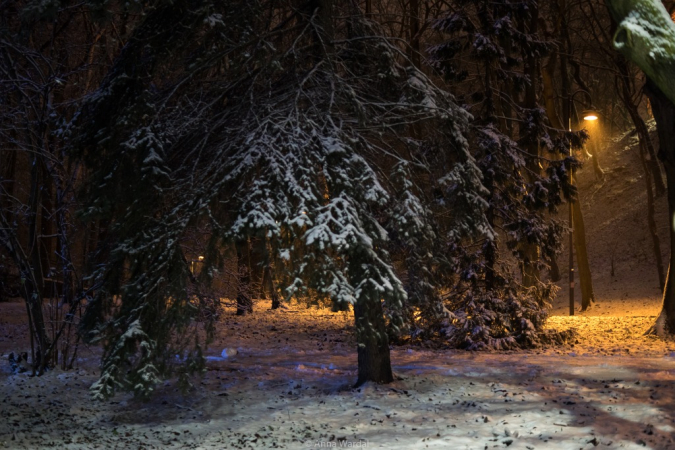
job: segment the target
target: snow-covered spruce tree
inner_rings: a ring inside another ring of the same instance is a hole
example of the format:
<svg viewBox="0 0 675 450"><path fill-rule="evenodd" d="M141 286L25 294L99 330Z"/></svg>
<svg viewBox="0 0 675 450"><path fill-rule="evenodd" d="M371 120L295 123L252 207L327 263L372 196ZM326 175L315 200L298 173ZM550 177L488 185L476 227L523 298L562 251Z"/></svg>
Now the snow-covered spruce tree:
<svg viewBox="0 0 675 450"><path fill-rule="evenodd" d="M177 373L182 383L187 383L188 375L203 368L201 325L193 320L199 315L198 307L202 302L199 282L191 273L181 243L190 226L199 224L199 218L179 202L194 201L194 210L199 208L200 198L187 199L175 174L176 167L191 161L171 161L171 146L187 132L195 129L201 118L197 115L168 123L166 118L177 117L178 111L189 111L191 104L169 103L174 95L179 96L187 91L189 76L199 64L189 57L201 53L196 39L210 27L211 9L208 2L157 2L135 7L125 25L129 33L124 38L127 43L111 65L99 86L82 104L70 127L72 154L86 164L88 171L85 183L83 216L107 224L107 240L99 245L99 268L94 276L101 287L88 305L81 327L86 340L104 344L101 377L92 387L93 397L101 399L111 396L117 389L128 389L140 396L149 395L162 377ZM97 14L109 8L125 10L129 5L92 2L89 14ZM206 253L210 264L219 263L217 255ZM211 324L206 322L206 332L212 331Z"/></svg>
<svg viewBox="0 0 675 450"><path fill-rule="evenodd" d="M435 22L432 27L445 39L430 49L433 64L448 80L474 116L470 136L474 156L483 175L488 222L497 232L493 237L458 248L460 279L448 297L449 308L455 316L446 330L452 345L473 349L530 346L539 343L549 301L556 292L553 285L539 279L545 260L556 256L563 227L549 215L572 191L567 181L567 171L577 162L569 156L569 145L579 146L584 136L572 134L559 135L547 125L543 109L539 106L537 96L538 69L537 62L551 44L542 40L538 34L538 5L536 0L465 1L456 0L451 13ZM520 268L520 281L514 274L512 268L514 258ZM504 247L511 251L511 257L499 254Z"/></svg>
<svg viewBox="0 0 675 450"><path fill-rule="evenodd" d="M432 133L452 156L445 180L448 201L465 206L453 221L456 235L472 234L485 223L480 177L463 137L468 115L412 65L374 24L366 20L354 2L324 0L280 5L275 2L161 2L147 10L100 87L83 108L73 127L80 134L75 146L91 168L88 214L101 215L111 222L110 256L98 274L105 284L89 307L85 328L92 340L101 340L106 346L101 379L93 388L98 397L110 396L117 387L131 388L141 395L150 391L158 379L177 369L183 373L201 368L200 345L187 346L195 310L188 288L191 280L180 242L190 224L208 222L212 231L202 273L213 273L224 249L251 237L266 241L288 297L305 295L311 291L331 298L336 305L354 305L359 362L358 382L389 382L392 378L386 325L396 328L401 322L399 308L407 295L391 264L387 248L388 233L380 222L403 222L400 202L410 197L389 195L389 183L383 183L379 168L396 164L410 124L433 122ZM177 366L175 354L189 362Z"/></svg>
<svg viewBox="0 0 675 450"><path fill-rule="evenodd" d="M396 339L404 338L406 335L412 338L420 337L433 328L443 319L442 301L439 288L443 283L442 275L450 272L448 264L444 265L445 270L438 270L443 261L434 250L434 246L439 242L439 231L435 225L433 213L428 207L428 203L421 198L424 194L424 189L415 182L409 162L403 161L394 166L390 177L394 193L390 232L392 237L390 247L394 257L402 260L403 282L408 296L400 312L405 326L392 336Z"/></svg>
<svg viewBox="0 0 675 450"><path fill-rule="evenodd" d="M426 340L435 337L445 322L455 316L444 306L444 299L448 287L454 284L458 267L457 252L465 241L481 238L491 239L494 233L484 213L487 209L487 203L484 198L487 192L480 182L481 178L480 170L471 156L462 155L467 148L466 141L459 145L447 140L448 136L435 134L432 127L439 127L432 122L418 128L427 138L422 142L410 141L411 162L404 161L394 165L390 179L393 191L391 220L386 224L391 236L390 249L402 275L407 296L400 314L404 317L404 328L393 334L396 339ZM463 152L446 150L459 147Z"/></svg>

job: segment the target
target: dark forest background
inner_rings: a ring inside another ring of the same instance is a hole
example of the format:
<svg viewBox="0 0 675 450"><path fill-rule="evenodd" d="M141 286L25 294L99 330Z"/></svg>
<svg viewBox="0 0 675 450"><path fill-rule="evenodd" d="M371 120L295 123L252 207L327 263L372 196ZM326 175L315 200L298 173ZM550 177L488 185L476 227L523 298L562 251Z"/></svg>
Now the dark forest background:
<svg viewBox="0 0 675 450"><path fill-rule="evenodd" d="M113 1L0 1L0 298L24 298L31 332L32 370L39 374L53 366L72 367L80 341L104 346L101 380L92 389L102 399L123 388L145 396L161 378L175 373L187 384L189 375L204 368L202 354L223 305L236 304L238 314L253 313L253 298L271 298L273 307L292 298L341 310L354 308L359 360L358 381L390 382L389 343L432 340L463 349L515 349L568 341L573 334L542 329L564 265L557 258L570 227L560 210L572 209L575 248L585 310L595 300L573 172L583 164L592 165L599 180L605 175L597 154L604 138L634 127L638 139L648 201L647 214L660 284L665 287L667 271L654 221L654 198L666 194L666 183L645 121L652 113L644 92L645 75L611 46L617 27L603 0L397 0ZM591 110L601 117L593 130L582 119Z"/></svg>

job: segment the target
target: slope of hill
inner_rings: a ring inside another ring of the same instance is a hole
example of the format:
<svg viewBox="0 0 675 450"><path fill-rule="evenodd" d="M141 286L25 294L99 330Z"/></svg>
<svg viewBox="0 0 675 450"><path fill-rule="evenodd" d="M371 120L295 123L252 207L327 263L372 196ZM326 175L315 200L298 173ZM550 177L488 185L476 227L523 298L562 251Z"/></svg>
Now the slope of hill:
<svg viewBox="0 0 675 450"><path fill-rule="evenodd" d="M577 178L585 224L587 245L596 301L589 310L583 313L579 313L581 294L577 274L575 296L577 313L588 316L602 315L656 316L660 311L661 293L652 242L647 222L647 196L637 137L629 133L607 140L599 156L600 163L605 171L604 181L597 181L590 163L578 171ZM552 315L569 315L568 264L568 250L566 246L557 260L563 277L558 284L561 288L553 306ZM664 268L668 266L669 248L667 198L663 195L655 199L656 219L661 246ZM567 208L562 208L559 216L567 221ZM653 122L651 122L652 139L658 145Z"/></svg>

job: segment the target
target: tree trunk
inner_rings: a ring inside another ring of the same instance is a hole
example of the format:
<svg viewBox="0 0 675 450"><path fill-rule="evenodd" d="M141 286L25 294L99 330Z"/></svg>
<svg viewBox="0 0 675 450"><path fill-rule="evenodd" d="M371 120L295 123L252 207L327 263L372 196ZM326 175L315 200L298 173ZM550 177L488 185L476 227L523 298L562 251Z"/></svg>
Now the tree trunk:
<svg viewBox="0 0 675 450"><path fill-rule="evenodd" d="M654 182L657 196L665 194L666 188L656 156L656 152L650 137L648 129L638 110L637 105L633 104L632 97L624 79L623 84L623 93L622 98L636 129L641 144L645 146L646 151L645 160ZM629 76L627 73L623 76Z"/></svg>
<svg viewBox="0 0 675 450"><path fill-rule="evenodd" d="M550 54L547 64L543 67L542 74L542 83L544 102L546 113L550 123L555 129L565 129L565 125L562 124L556 110L555 103L556 94L553 82L555 70L557 65L558 55L557 51L555 51Z"/></svg>
<svg viewBox="0 0 675 450"><path fill-rule="evenodd" d="M365 298L361 297L354 304L354 312L358 350L358 375L356 387L370 381L378 383L388 383L394 380L391 367L389 346L381 301L377 298Z"/></svg>
<svg viewBox="0 0 675 450"><path fill-rule="evenodd" d="M668 204L669 210L670 261L664 289L662 310L655 324L650 331L662 337L675 333L675 277L671 271L675 265L675 130L675 106L659 89L652 80L648 80L645 86L645 91L649 98L652 106L652 110L657 124L657 128L660 145L660 151L666 171Z"/></svg>
<svg viewBox="0 0 675 450"><path fill-rule="evenodd" d="M561 130L565 128L562 123L556 109L555 102L556 94L553 81L558 59L558 53L556 49L550 54L549 59L546 65L542 67L541 73L542 79L542 92L546 113L550 123L555 128ZM561 280L561 273L555 255L548 260L549 266L549 277L552 282L557 282ZM558 29L561 16L558 14ZM559 34L556 30L556 36Z"/></svg>
<svg viewBox="0 0 675 450"><path fill-rule="evenodd" d="M16 176L17 152L12 150L6 152L0 153L0 161L2 161L2 172L0 172L1 179L0 180L0 207L4 208L8 215L8 220L13 223L13 214L9 215L12 210L11 206L14 193L14 188L16 181Z"/></svg>
<svg viewBox="0 0 675 450"><path fill-rule="evenodd" d="M582 305L581 310L585 312L595 300L592 282L592 277L588 257L585 234L585 226L581 209L581 200L577 190L577 197L573 203L574 244L577 260L577 265L579 269L579 276L582 298Z"/></svg>
<svg viewBox="0 0 675 450"><path fill-rule="evenodd" d="M268 273L267 268L268 264L265 264L262 269L262 272L260 286L259 299L263 300L267 300L268 298L267 290L268 278Z"/></svg>
<svg viewBox="0 0 675 450"><path fill-rule="evenodd" d="M653 178L656 190L656 195L659 196L663 195L666 191L666 186L663 179L654 147L651 141L648 129L641 116L638 114L640 126L639 136L640 134L640 140L644 140L646 152L645 157L645 162L651 174L651 178Z"/></svg>
<svg viewBox="0 0 675 450"><path fill-rule="evenodd" d="M665 285L665 275L660 244L660 240L657 232L657 228L655 219L654 196L651 183L651 175L646 160L646 152L645 145L640 144L640 157L645 179L647 196L647 219L648 227L652 240L655 259L659 280L660 289L664 289Z"/></svg>
<svg viewBox="0 0 675 450"><path fill-rule="evenodd" d="M652 175L656 189L656 195L660 197L662 195L666 192L666 188L661 171L657 155L646 125L645 124L646 137L647 135L646 144L647 152L645 156L645 161Z"/></svg>
<svg viewBox="0 0 675 450"><path fill-rule="evenodd" d="M41 193L40 198L41 202L40 209L40 235L37 241L39 248L41 264L41 271L44 277L52 277L51 270L51 259L54 252L53 240L53 228L52 223L54 214L52 200L53 193L50 179L46 168L42 168L43 174L41 182Z"/></svg>
<svg viewBox="0 0 675 450"><path fill-rule="evenodd" d="M590 159L593 166L595 177L596 175L596 180L604 180L604 171L601 167L599 163L598 154L597 156L597 151L594 151L594 153L590 154Z"/></svg>
<svg viewBox="0 0 675 450"><path fill-rule="evenodd" d="M538 267L538 263L540 256L539 247L535 244L527 243L522 245L521 251L523 256L522 265L522 284L526 287L535 287L539 281L539 277L540 275Z"/></svg>
<svg viewBox="0 0 675 450"><path fill-rule="evenodd" d="M483 250L485 261L485 289L487 292L491 291L495 288L496 278L496 263L498 256L498 250L497 235L492 239L487 238L485 243L483 245ZM495 215L493 203L494 187L491 175L487 173L484 179L484 185L491 194L488 200L488 207L486 213L486 218L491 228L495 229Z"/></svg>
<svg viewBox="0 0 675 450"><path fill-rule="evenodd" d="M409 35L409 54L410 60L416 69L421 70L420 30L419 14L420 14L419 0L410 0L408 15L408 19L409 25L408 29ZM410 133L413 138L417 140L423 139L423 131L420 123L413 121L410 126ZM412 161L414 159L414 155L410 154L409 157Z"/></svg>
<svg viewBox="0 0 675 450"><path fill-rule="evenodd" d="M271 309L278 309L280 306L280 301L273 278L271 266L268 264L265 268L265 272L264 277L268 291L272 301Z"/></svg>
<svg viewBox="0 0 675 450"><path fill-rule="evenodd" d="M280 300L275 285L271 261L271 249L266 239L262 239L261 246L263 271L261 285L260 284L261 299L272 299L271 308L273 310L280 308Z"/></svg>
<svg viewBox="0 0 675 450"><path fill-rule="evenodd" d="M620 97L634 124L639 140L640 157L646 182L647 204L647 222L652 240L660 286L664 288L665 278L659 239L656 229L656 225L654 217L654 195L652 189L652 179L653 179L657 196L662 195L666 190L658 163L654 156L655 152L646 124L640 115L637 106L634 102L631 87L632 82L627 63L625 59L621 58L616 64L620 72L621 92Z"/></svg>
<svg viewBox="0 0 675 450"><path fill-rule="evenodd" d="M572 112L570 106L570 99L572 92L568 69L568 56L569 50L567 47L568 39L564 39L561 35L560 54L561 95L563 101L562 104L563 128L571 130L571 124L570 120ZM567 29L567 19L568 13L565 0L559 0L558 3L559 13L564 19L561 25L561 31Z"/></svg>
<svg viewBox="0 0 675 450"><path fill-rule="evenodd" d="M550 280L553 282L557 282L561 280L562 278L559 266L555 257L555 256L548 261L550 266L549 273Z"/></svg>
<svg viewBox="0 0 675 450"><path fill-rule="evenodd" d="M264 281L265 267L268 260L266 239L250 238L249 241L249 257L250 277L249 281L251 296L252 298L256 298L254 294L261 295L264 291Z"/></svg>
<svg viewBox="0 0 675 450"><path fill-rule="evenodd" d="M33 157L31 171L31 185L29 198L28 239L28 245L31 268L25 267L22 274L23 284L23 295L29 311L32 328L31 333L35 334L35 341L37 348L32 356L33 372L42 375L47 364L46 357L48 342L42 307L42 292L44 288L44 275L42 271L42 261L39 243L37 216L40 206L40 188L41 182L40 171L40 165L37 157Z"/></svg>
<svg viewBox="0 0 675 450"><path fill-rule="evenodd" d="M525 287L535 287L539 282L540 275L539 270L540 250L538 245L528 242L521 244L522 262L522 282ZM528 135L528 124L521 124L520 135L524 142L524 147L527 152L526 165L528 169L528 181L531 183L535 182L541 174L539 139L535 136ZM538 78L538 59L533 55L529 55L525 60L524 71L529 79L529 83L525 86L524 101L523 105L525 109L533 110L538 107L537 100L538 87L537 82ZM537 33L538 19L538 10L536 6L533 10L528 28L528 33ZM525 34L525 24L522 24L522 30Z"/></svg>
<svg viewBox="0 0 675 450"><path fill-rule="evenodd" d="M410 0L410 7L409 16L410 24L409 28L410 34L410 46L411 60L415 67L419 69L421 68L420 32L420 21L419 19L420 15L419 0Z"/></svg>
<svg viewBox="0 0 675 450"><path fill-rule="evenodd" d="M238 266L237 299L237 315L245 315L253 312L250 279L251 268L250 267L250 246L248 240L242 240L235 243L236 247Z"/></svg>
<svg viewBox="0 0 675 450"><path fill-rule="evenodd" d="M599 124L596 123L588 130L590 135L589 141L587 141L586 150L586 155L592 165L596 179L597 180L604 180L604 172L600 165L598 156L600 152L600 140L603 133L602 132Z"/></svg>
<svg viewBox="0 0 675 450"><path fill-rule="evenodd" d="M40 181L38 164L35 155L31 160L30 187L28 206L28 243L26 247L21 241L21 237L14 233L14 228L9 219L13 216L10 208L0 207L0 242L3 246L3 250L7 252L19 270L21 281L20 294L23 298L26 306L31 347L32 375L41 375L47 367L49 342L46 331L42 307L42 279L40 275L40 267L39 248L37 244L37 217L39 206L39 185Z"/></svg>
<svg viewBox="0 0 675 450"><path fill-rule="evenodd" d="M333 12L333 0L316 0L316 5L318 8L318 20L321 28L318 33L317 40L320 50L318 55L320 60L327 56L329 60L330 60L334 52L334 48L333 39L334 41Z"/></svg>

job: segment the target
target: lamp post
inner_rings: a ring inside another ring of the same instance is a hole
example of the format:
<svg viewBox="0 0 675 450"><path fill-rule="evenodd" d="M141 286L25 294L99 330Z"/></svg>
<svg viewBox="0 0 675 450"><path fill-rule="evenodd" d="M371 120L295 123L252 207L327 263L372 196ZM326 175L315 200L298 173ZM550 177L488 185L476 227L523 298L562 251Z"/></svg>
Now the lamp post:
<svg viewBox="0 0 675 450"><path fill-rule="evenodd" d="M573 204L574 200L570 196L569 207L569 312L570 316L574 316L574 308L575 304L574 295L575 282L574 271L574 241ZM574 96L580 93L585 93L591 101L590 95L586 90L579 89L569 96L568 121L568 131L571 132L572 116ZM595 109L591 108L582 112L584 121L593 121L598 120L599 115ZM569 175L569 185L573 187L573 170L570 166ZM569 151L569 156L572 157L572 148L570 142Z"/></svg>

